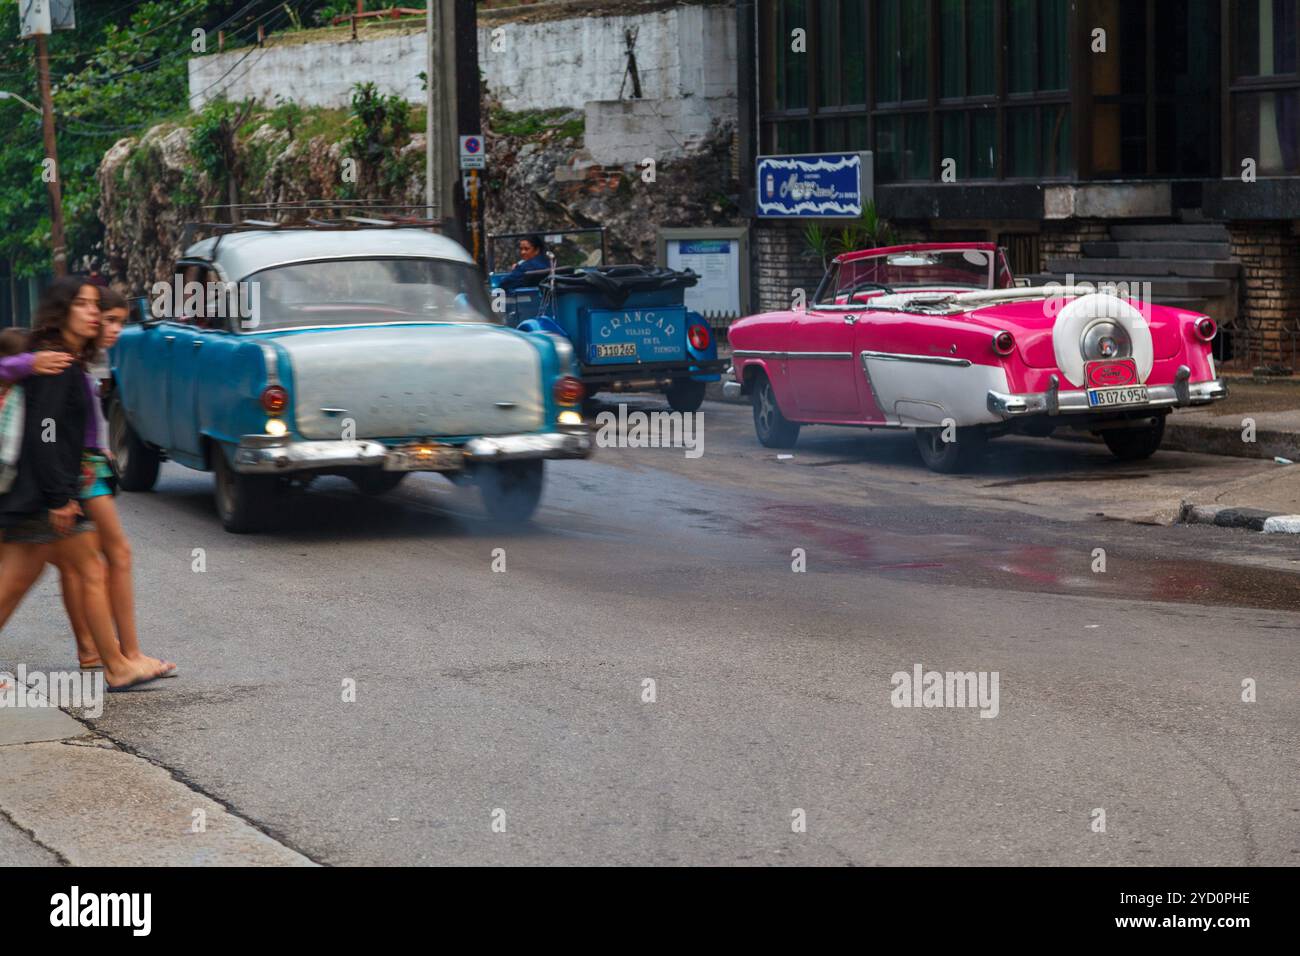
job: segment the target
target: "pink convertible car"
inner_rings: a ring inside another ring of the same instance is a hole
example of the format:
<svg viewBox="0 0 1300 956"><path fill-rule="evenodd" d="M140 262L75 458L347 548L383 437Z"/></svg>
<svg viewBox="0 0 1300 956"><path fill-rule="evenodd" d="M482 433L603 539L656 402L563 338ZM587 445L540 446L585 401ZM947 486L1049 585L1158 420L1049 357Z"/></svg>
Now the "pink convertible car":
<svg viewBox="0 0 1300 956"><path fill-rule="evenodd" d="M765 313L737 320L729 329L734 361L725 392L752 396L754 422L760 442L768 447L791 448L805 423L913 429L922 458L932 470L959 471L990 437L1011 433L1045 436L1064 426L1099 434L1117 457L1132 460L1151 456L1162 442L1165 418L1171 408L1209 403L1226 396L1226 386L1217 378L1210 346L1217 327L1210 317L1087 286L1016 287L1002 251L993 243L968 242L895 246L843 254L833 261L807 309Z"/></svg>

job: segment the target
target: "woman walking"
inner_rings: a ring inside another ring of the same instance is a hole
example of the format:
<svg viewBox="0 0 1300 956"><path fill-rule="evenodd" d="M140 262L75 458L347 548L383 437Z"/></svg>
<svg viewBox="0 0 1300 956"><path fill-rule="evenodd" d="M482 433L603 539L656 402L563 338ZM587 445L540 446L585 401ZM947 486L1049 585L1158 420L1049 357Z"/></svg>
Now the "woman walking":
<svg viewBox="0 0 1300 956"><path fill-rule="evenodd" d="M5 540L4 560L0 564L0 629L4 626L47 564L54 562L77 577L88 628L103 665L110 691L150 682L165 672L162 663L151 658L131 660L121 652L114 629L99 535L82 513L79 498L88 424L93 421L84 368L94 359L100 323L99 289L76 277L55 278L41 300L31 346L34 351L61 351L71 354L76 361L58 374L31 377L23 382L26 402L21 453L12 487L0 499L0 524Z"/></svg>
<svg viewBox="0 0 1300 956"><path fill-rule="evenodd" d="M120 336L128 314L128 304L120 294L109 288L100 288L100 329L97 339L96 357L89 369L91 416L95 424L87 429L87 442L82 461L81 507L95 527L107 566L109 598L120 649L128 660L150 662L163 668L163 676L176 677L175 664L147 656L141 650L136 629L131 547L115 504L116 476L107 447L107 425L100 411L99 393L101 383L109 377L107 354ZM61 565L63 599L76 639L78 657L82 668L96 668L103 664L95 647L86 616L77 576L70 568Z"/></svg>

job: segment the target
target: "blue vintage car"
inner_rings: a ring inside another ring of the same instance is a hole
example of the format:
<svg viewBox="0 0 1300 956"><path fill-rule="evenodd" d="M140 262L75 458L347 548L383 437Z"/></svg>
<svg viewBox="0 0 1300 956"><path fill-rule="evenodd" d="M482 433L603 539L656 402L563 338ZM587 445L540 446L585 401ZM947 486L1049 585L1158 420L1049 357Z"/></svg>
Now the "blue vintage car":
<svg viewBox="0 0 1300 956"><path fill-rule="evenodd" d="M111 354L112 388L106 400L110 437L125 491L150 491L164 459L216 473L216 506L226 530L245 533L263 527L273 512L276 494L323 474L346 475L366 494L390 491L411 471L439 472L478 484L488 513L500 519L523 520L533 513L542 492L544 459L583 458L591 453L590 432L581 417L582 386L572 374L573 350L563 338L506 329L493 319L480 273L463 247L444 237L416 228L262 228L215 235L189 246L171 283L157 283Z"/></svg>
<svg viewBox="0 0 1300 956"><path fill-rule="evenodd" d="M707 322L684 304L685 290L698 282L695 272L634 265L586 265L533 271L508 282L508 271L491 272L493 295L503 306L507 324L525 332L549 332L566 338L576 350L579 377L589 394L605 391L662 391L674 410L692 412L700 408L708 381L718 381L727 362L718 359L716 339ZM499 234L490 239L528 238L526 234ZM571 234L604 230L568 230Z"/></svg>

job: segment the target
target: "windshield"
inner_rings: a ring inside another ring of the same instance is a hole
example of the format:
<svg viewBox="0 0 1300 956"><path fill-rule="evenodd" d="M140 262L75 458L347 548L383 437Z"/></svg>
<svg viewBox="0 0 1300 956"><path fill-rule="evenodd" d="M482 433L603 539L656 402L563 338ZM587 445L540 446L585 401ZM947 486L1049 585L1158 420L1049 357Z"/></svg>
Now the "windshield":
<svg viewBox="0 0 1300 956"><path fill-rule="evenodd" d="M823 301L832 302L864 301L883 292L878 285L884 285L895 291L922 289L967 291L997 288L994 279L994 254L991 250L973 249L907 250L840 263L833 280L823 291Z"/></svg>
<svg viewBox="0 0 1300 956"><path fill-rule="evenodd" d="M274 267L249 275L252 320L243 326L251 332L312 326L370 324L402 322L494 322L483 284L473 265L440 259L367 258L347 260L327 260Z"/></svg>

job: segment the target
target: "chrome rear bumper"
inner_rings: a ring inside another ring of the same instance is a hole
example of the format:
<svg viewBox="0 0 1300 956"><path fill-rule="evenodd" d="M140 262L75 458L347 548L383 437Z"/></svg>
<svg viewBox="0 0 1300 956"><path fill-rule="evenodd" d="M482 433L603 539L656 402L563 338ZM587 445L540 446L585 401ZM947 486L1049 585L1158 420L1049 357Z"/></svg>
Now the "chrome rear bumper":
<svg viewBox="0 0 1300 956"><path fill-rule="evenodd" d="M280 474L302 471L325 471L343 468L369 467L382 468L393 449L378 441L295 441L286 436L244 435L236 448L233 464L234 470L241 473ZM590 457L592 447L591 432L585 425L571 430L474 438L460 446L461 456L456 468L469 463L533 459L569 459Z"/></svg>
<svg viewBox="0 0 1300 956"><path fill-rule="evenodd" d="M987 394L987 406L990 412L1004 419L1009 419L1038 414L1045 415L1120 412L1165 407L1179 407L1207 404L1227 397L1227 385L1219 379L1193 383L1181 376L1175 384L1148 386L1148 402L1113 406L1094 406L1090 404L1087 390L1062 391L1053 389L1037 393L1008 394L990 390Z"/></svg>

